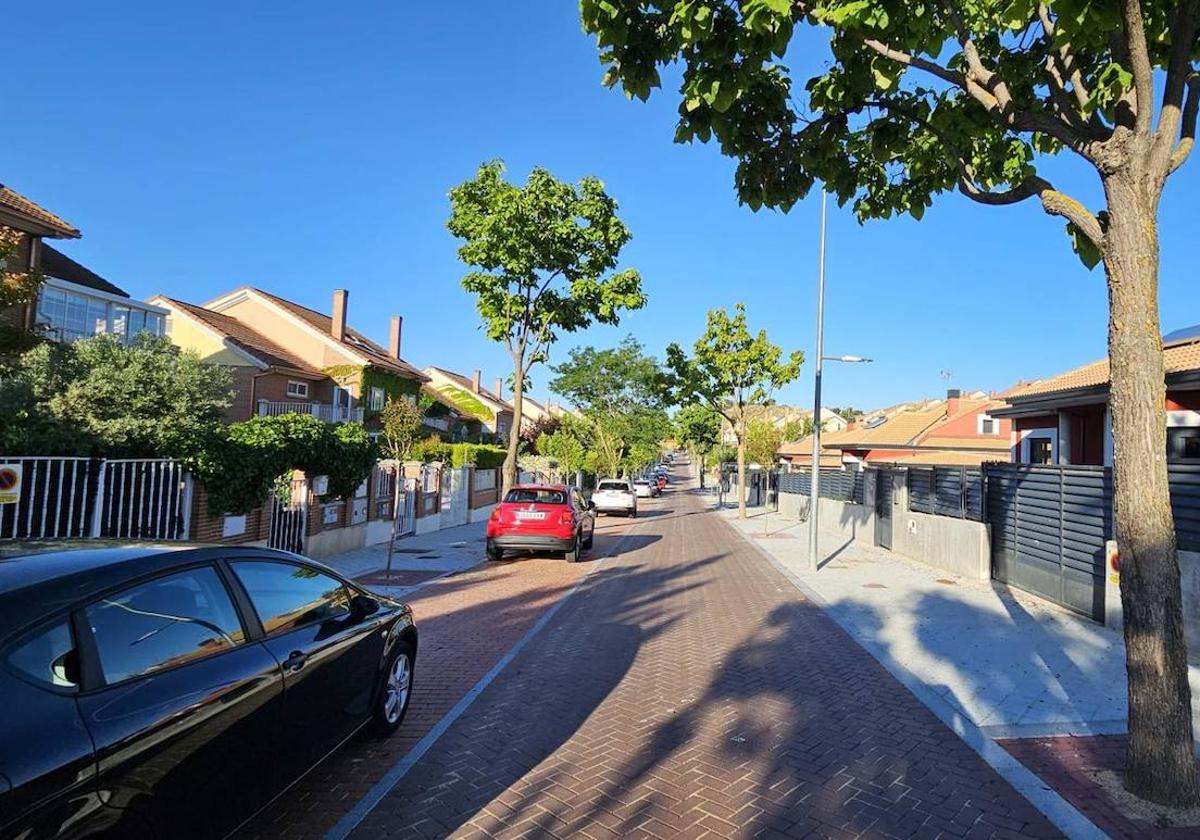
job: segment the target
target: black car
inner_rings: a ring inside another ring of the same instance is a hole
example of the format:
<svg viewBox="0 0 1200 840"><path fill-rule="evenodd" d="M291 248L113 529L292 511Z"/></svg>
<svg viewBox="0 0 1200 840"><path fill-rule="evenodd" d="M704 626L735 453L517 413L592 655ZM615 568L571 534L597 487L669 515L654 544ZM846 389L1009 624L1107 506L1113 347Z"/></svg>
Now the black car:
<svg viewBox="0 0 1200 840"><path fill-rule="evenodd" d="M418 638L408 606L363 591L325 566L285 552L254 548L157 546L74 550L0 560L0 839L81 838L224 837L364 726L383 736L395 731L407 710Z"/></svg>

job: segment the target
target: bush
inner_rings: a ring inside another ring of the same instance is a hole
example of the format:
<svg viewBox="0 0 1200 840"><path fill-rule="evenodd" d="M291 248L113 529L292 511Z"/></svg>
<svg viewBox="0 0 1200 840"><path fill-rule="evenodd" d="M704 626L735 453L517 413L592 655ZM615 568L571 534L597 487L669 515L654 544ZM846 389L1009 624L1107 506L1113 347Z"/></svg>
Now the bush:
<svg viewBox="0 0 1200 840"><path fill-rule="evenodd" d="M452 466L459 467L472 465L480 469L492 469L502 466L507 454L505 449L497 446L482 444L461 443L452 445L451 462Z"/></svg>

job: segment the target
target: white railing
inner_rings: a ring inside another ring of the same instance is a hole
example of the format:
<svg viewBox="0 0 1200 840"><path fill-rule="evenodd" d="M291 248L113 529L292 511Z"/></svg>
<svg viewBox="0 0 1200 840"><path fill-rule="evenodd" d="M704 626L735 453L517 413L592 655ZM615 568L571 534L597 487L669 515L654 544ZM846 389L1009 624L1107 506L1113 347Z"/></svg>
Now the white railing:
<svg viewBox="0 0 1200 840"><path fill-rule="evenodd" d="M361 407L350 408L328 404L304 402L278 401L258 400L257 414L264 416L276 416L288 414L309 414L327 422L363 422L364 412Z"/></svg>

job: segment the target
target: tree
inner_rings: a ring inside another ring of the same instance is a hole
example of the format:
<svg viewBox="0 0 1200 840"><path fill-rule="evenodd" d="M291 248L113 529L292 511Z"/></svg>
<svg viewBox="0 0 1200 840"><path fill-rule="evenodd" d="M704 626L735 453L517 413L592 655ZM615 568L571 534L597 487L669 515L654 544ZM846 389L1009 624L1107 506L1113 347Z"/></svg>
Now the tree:
<svg viewBox="0 0 1200 840"><path fill-rule="evenodd" d="M743 203L788 209L820 181L863 220L907 213L919 219L936 196L955 189L979 204L999 206L1037 198L1046 214L1063 219L1074 250L1089 267L1103 263L1109 299L1108 341L1114 452L1114 524L1122 561L1121 589L1129 680L1128 784L1133 793L1164 804L1196 804L1200 798L1193 744L1178 558L1167 484L1164 375L1158 309L1158 204L1166 183L1193 152L1200 106L1200 0L1006 0L998 2L847 0L667 0L580 0L584 27L598 36L606 82L644 100L660 82L658 65L683 64L677 141L718 139L725 153L737 159L736 188ZM804 84L808 102L800 103L781 59L800 25L828 27L833 60ZM1065 152L1100 180L1105 205L1094 212L1046 178L1045 159Z"/></svg>
<svg viewBox="0 0 1200 840"><path fill-rule="evenodd" d="M848 422L855 422L863 416L863 411L851 407L833 408L829 410Z"/></svg>
<svg viewBox="0 0 1200 840"><path fill-rule="evenodd" d="M793 351L785 360L780 347L770 342L764 329L753 336L748 328L744 304L737 303L732 318L725 310L716 309L708 311L706 332L695 343L692 357L688 358L678 343L667 348L667 365L671 377L669 388L677 403L702 402L727 420L734 432L737 444L738 497L739 518L746 517L745 494L746 435L747 407L768 404L774 391L797 378L805 355L800 351Z"/></svg>
<svg viewBox="0 0 1200 840"><path fill-rule="evenodd" d="M24 353L0 379L0 396L6 409L0 413L0 447L10 452L111 457L157 457L174 454L180 441L218 423L232 401L231 378L227 368L203 363L196 353L177 349L168 339L143 333L127 346L113 336L100 336L68 344L44 343Z"/></svg>
<svg viewBox="0 0 1200 840"><path fill-rule="evenodd" d="M777 462L779 448L784 439L782 430L765 418L757 418L746 421L746 455L751 463L757 463L764 467L769 469Z"/></svg>
<svg viewBox="0 0 1200 840"><path fill-rule="evenodd" d="M571 428L563 426L554 432L542 435L537 441L537 452L556 462L559 474L565 480L573 480L579 470L583 468L586 454L584 444Z"/></svg>
<svg viewBox="0 0 1200 840"><path fill-rule="evenodd" d="M806 438L813 433L813 425L811 417L805 416L795 420L791 420L786 423L782 430L782 439L785 441L798 441Z"/></svg>
<svg viewBox="0 0 1200 840"><path fill-rule="evenodd" d="M560 418L554 415L546 414L534 421L523 425L520 435L521 442L527 445L530 451L537 451L537 443L543 435L551 434L558 430L561 424Z"/></svg>
<svg viewBox="0 0 1200 840"><path fill-rule="evenodd" d="M720 438L721 424L721 417L707 405L700 403L691 403L680 409L674 417L675 433L678 440L687 447L689 451L699 456L699 471L701 487L703 487L707 456L711 453Z"/></svg>
<svg viewBox="0 0 1200 840"><path fill-rule="evenodd" d="M610 475L644 466L660 451L662 439L669 433L664 401L664 378L656 360L645 353L640 343L629 335L617 347L599 350L591 346L573 349L565 362L555 367L556 378L550 384L551 390L569 399L583 414L590 426L596 467L601 474Z"/></svg>
<svg viewBox="0 0 1200 840"><path fill-rule="evenodd" d="M379 414L380 431L379 444L382 455L396 462L393 467L395 474L393 491L392 524L387 554L386 571L389 578L391 574L395 540L397 535L402 482L401 463L410 459L422 432L425 415L434 404L434 400L428 395L422 395L419 399L389 398Z"/></svg>
<svg viewBox="0 0 1200 840"><path fill-rule="evenodd" d="M616 325L623 310L637 310L646 304L639 273L633 269L614 271L620 251L630 238L630 232L616 215L617 205L597 178L585 177L576 186L559 181L545 169L535 168L522 188L505 181L500 161L482 165L473 179L454 188L450 194L452 210L447 229L464 243L457 252L463 262L476 268L462 279L463 288L477 296L477 306L489 338L504 344L513 362L513 429L521 428L526 377L531 367L547 360L549 349L561 333L572 333L595 322ZM511 434L503 474L505 492L516 480L520 435Z"/></svg>

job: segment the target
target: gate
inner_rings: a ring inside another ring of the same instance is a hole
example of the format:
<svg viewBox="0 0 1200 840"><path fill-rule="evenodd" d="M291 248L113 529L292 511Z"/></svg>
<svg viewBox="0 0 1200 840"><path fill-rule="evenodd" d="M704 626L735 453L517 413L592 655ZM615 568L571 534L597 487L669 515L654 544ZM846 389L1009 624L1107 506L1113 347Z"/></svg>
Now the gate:
<svg viewBox="0 0 1200 840"><path fill-rule="evenodd" d="M274 548L299 554L303 553L307 527L308 499L308 483L306 478L292 478L285 494L286 498L282 499L277 491L270 494L270 512L268 546Z"/></svg>
<svg viewBox="0 0 1200 840"><path fill-rule="evenodd" d="M396 536L408 536L415 533L416 508L416 501L419 490L417 478L409 477L401 479L403 483L399 496L396 523Z"/></svg>
<svg viewBox="0 0 1200 840"><path fill-rule="evenodd" d="M999 581L1024 589L1099 621L1104 621L1104 546L1111 533L1111 472L1101 467L1007 464L990 464L986 466L987 486L987 517L991 527L993 577Z"/></svg>
<svg viewBox="0 0 1200 840"><path fill-rule="evenodd" d="M875 517L875 545L891 550L892 543L893 506L895 502L895 474L891 469L876 469Z"/></svg>

